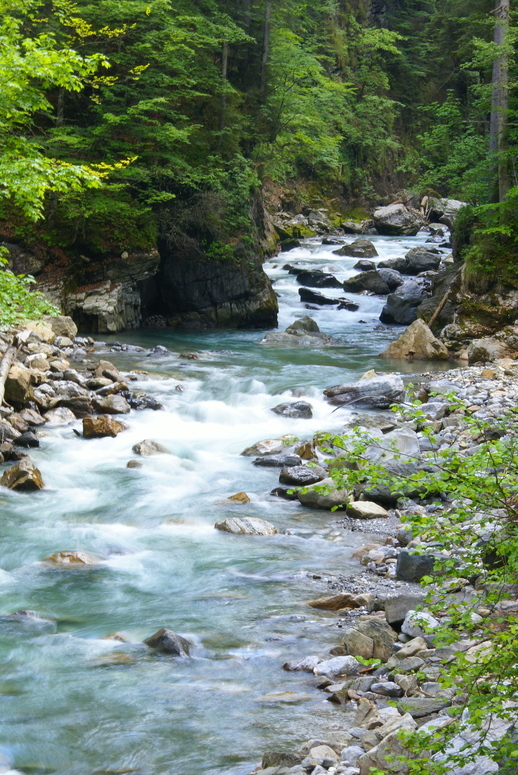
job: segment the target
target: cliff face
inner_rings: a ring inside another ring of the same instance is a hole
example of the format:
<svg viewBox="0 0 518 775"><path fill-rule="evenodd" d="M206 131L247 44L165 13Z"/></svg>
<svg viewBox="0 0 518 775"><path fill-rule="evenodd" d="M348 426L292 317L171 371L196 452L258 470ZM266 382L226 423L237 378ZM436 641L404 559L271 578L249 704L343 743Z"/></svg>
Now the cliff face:
<svg viewBox="0 0 518 775"><path fill-rule="evenodd" d="M10 253L10 266L16 273L31 273L36 277L38 285L64 313L70 315L83 333L113 333L146 325L169 325L183 329L226 328L271 328L277 324L277 300L269 279L262 269L263 256L274 253L277 240L271 221L264 208L261 194L257 193L252 201L250 212L251 249L245 250L238 245L231 258L210 258L197 239L177 230L159 239L157 249L93 256L79 254L35 243L28 246L16 242L5 243Z"/></svg>

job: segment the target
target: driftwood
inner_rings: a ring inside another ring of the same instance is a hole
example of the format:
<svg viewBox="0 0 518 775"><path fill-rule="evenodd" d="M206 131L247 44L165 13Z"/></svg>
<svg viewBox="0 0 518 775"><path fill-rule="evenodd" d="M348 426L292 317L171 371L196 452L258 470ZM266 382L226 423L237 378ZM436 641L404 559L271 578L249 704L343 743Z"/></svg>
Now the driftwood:
<svg viewBox="0 0 518 775"><path fill-rule="evenodd" d="M11 344L9 345L0 362L0 406L4 403L5 385L10 370L20 348L28 339L32 332L28 329L20 332L11 339Z"/></svg>

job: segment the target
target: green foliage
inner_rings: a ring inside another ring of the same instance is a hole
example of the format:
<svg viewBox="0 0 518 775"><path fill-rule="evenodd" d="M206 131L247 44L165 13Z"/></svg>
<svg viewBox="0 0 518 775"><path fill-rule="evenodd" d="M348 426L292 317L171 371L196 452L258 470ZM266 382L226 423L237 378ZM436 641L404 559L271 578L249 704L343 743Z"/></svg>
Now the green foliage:
<svg viewBox="0 0 518 775"><path fill-rule="evenodd" d="M434 555L443 557L436 564L433 577L425 577L422 584L429 589L426 607L441 618L441 626L433 631L436 647L452 645L467 637L479 646L475 656L460 651L445 667L441 682L444 688L453 688L458 701L449 709L451 723L426 736L418 732L405 737L410 756L405 760L410 775L444 775L470 763L475 755L487 755L502 762L513 772L517 756L516 744L506 737L493 741L488 733L489 725L499 719L512 725L516 718L516 686L518 679L518 610L503 603L512 595L518 574L518 409L511 407L498 420L484 421L472 417L466 403L449 395L449 412L462 418L465 427L462 438L441 449L432 422L427 420L419 402L398 410L429 438L433 451L428 453L426 470L418 470L408 476L390 476L383 466L383 455L394 451L379 443L374 457L372 443L359 428L346 436L325 436L328 451L333 453L329 472L337 487L347 489L357 486L390 485L393 493L418 492L421 499L436 505L435 509L405 518L414 535L434 546ZM459 584L459 578L475 583L476 593L465 600L450 594ZM473 745L455 748L451 741L466 728L472 730ZM395 455L402 462L415 462L411 456Z"/></svg>
<svg viewBox="0 0 518 775"><path fill-rule="evenodd" d="M6 268L7 260L5 256L5 250L0 250L0 327L15 325L25 320L31 320L40 318L46 314L60 315L59 310L53 305L48 300L43 294L32 290L31 286L35 281L32 276L16 275L10 270Z"/></svg>

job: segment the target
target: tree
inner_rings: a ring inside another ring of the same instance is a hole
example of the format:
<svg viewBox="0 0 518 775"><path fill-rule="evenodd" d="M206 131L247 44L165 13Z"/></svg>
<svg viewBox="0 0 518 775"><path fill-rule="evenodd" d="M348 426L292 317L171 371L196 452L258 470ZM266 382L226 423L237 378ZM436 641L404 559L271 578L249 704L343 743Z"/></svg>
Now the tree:
<svg viewBox="0 0 518 775"><path fill-rule="evenodd" d="M509 54L508 47L510 4L509 0L496 0L495 15L494 43L496 48L492 77L492 92L490 130L491 200L495 202L504 202L510 186L508 163L508 134L507 130L508 122L509 96Z"/></svg>

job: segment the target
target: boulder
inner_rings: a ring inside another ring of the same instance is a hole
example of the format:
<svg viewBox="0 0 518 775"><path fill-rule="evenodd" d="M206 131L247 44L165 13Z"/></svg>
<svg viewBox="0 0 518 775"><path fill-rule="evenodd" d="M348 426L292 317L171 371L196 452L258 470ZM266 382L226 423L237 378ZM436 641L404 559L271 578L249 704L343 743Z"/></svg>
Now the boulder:
<svg viewBox="0 0 518 775"><path fill-rule="evenodd" d="M398 258L389 259L379 262L377 266L378 269L387 268L391 269L400 273L404 273L406 268L407 263L406 258L402 257L396 257Z"/></svg>
<svg viewBox="0 0 518 775"><path fill-rule="evenodd" d="M295 662L289 662L284 664L283 667L284 670L292 672L308 672L312 673L317 665L323 661L319 656L312 655Z"/></svg>
<svg viewBox="0 0 518 775"><path fill-rule="evenodd" d="M348 220L341 223L341 227L345 234L360 234L364 233L365 222L357 222Z"/></svg>
<svg viewBox="0 0 518 775"><path fill-rule="evenodd" d="M380 315L381 322L388 324L405 325L407 326L417 319L417 307L431 294L423 284L416 281L406 281L399 288L397 293L393 293L388 296L386 303Z"/></svg>
<svg viewBox="0 0 518 775"><path fill-rule="evenodd" d="M55 337L55 333L51 327L42 321L29 321L24 324L24 328L29 330L32 332L31 339L39 341L49 345L53 344Z"/></svg>
<svg viewBox="0 0 518 775"><path fill-rule="evenodd" d="M372 258L378 256L378 253L373 243L367 239L358 239L348 245L346 245L336 250L332 251L334 255L343 256L347 256L361 258Z"/></svg>
<svg viewBox="0 0 518 775"><path fill-rule="evenodd" d="M340 507L347 503L349 498L350 494L347 490L338 490L334 482L331 478L326 478L314 485L307 487L297 493L297 497L301 505L314 509L321 510L330 510L336 507ZM318 491L322 488L323 492Z"/></svg>
<svg viewBox="0 0 518 775"><path fill-rule="evenodd" d="M366 259L360 259L352 268L359 271L368 271L376 269L376 265L373 261Z"/></svg>
<svg viewBox="0 0 518 775"><path fill-rule="evenodd" d="M398 359L423 360L448 360L449 356L448 351L445 345L433 335L426 323L420 319L416 319L403 333L396 341L392 342L386 350L381 355L381 357Z"/></svg>
<svg viewBox="0 0 518 775"><path fill-rule="evenodd" d="M321 662L315 667L313 671L315 675L325 675L329 676L340 675L356 675L360 667L360 663L352 656L340 656Z"/></svg>
<svg viewBox="0 0 518 775"><path fill-rule="evenodd" d="M384 435L379 442L376 439L371 446L367 448L365 455L368 460L375 461L381 461L385 464L390 461L397 461L400 457L403 462L413 462L420 457L420 449L419 438L414 430L404 427L389 432Z"/></svg>
<svg viewBox="0 0 518 775"><path fill-rule="evenodd" d="M297 437L290 434L288 434L275 439L269 439L260 441L250 447L247 448L240 454L244 456L256 456L263 457L271 455L277 455L285 451L287 447L294 444L298 441Z"/></svg>
<svg viewBox="0 0 518 775"><path fill-rule="evenodd" d="M238 535L258 535L267 536L277 534L278 532L274 525L267 521L258 518L250 517L237 518L226 519L215 524L215 528L221 531Z"/></svg>
<svg viewBox="0 0 518 775"><path fill-rule="evenodd" d="M101 415L97 417L92 417L90 416L83 418L83 436L86 438L92 438L113 437L113 438L127 428L125 424L115 420L111 417L105 415Z"/></svg>
<svg viewBox="0 0 518 775"><path fill-rule="evenodd" d="M133 459L131 461L130 459L126 465L126 468L130 469L134 469L141 468L143 465L142 461L141 461Z"/></svg>
<svg viewBox="0 0 518 775"><path fill-rule="evenodd" d="M4 472L0 480L0 485L13 490L27 491L34 491L43 489L45 485L42 479L41 473L30 458L25 458Z"/></svg>
<svg viewBox="0 0 518 775"><path fill-rule="evenodd" d="M355 383L344 383L324 390L324 394L332 405L347 405L354 404L355 408L360 407L372 409L387 409L394 403L399 403L404 399L405 391L403 380L397 374L385 374L383 375L361 380Z"/></svg>
<svg viewBox="0 0 518 775"><path fill-rule="evenodd" d="M483 339L476 339L469 344L467 352L468 360L469 364L492 362L504 357L507 349L504 343L491 338L485 338Z"/></svg>
<svg viewBox="0 0 518 775"><path fill-rule="evenodd" d="M370 270L354 276L348 280L344 281L343 287L346 292L358 292L367 291L379 295L388 295L391 289L377 270Z"/></svg>
<svg viewBox="0 0 518 775"><path fill-rule="evenodd" d="M256 458L253 462L254 465L262 467L270 467L279 468L300 466L302 464L302 460L300 456L296 454L287 454L285 455L274 455Z"/></svg>
<svg viewBox="0 0 518 775"><path fill-rule="evenodd" d="M403 633L411 638L424 637L439 626L439 621L429 613L425 611L419 611L411 610L406 613L405 619L401 628L402 633Z"/></svg>
<svg viewBox="0 0 518 775"><path fill-rule="evenodd" d="M346 653L368 659L374 658L386 661L391 657L393 644L396 642L398 636L386 621L378 617L374 616L359 622L345 632L343 643Z"/></svg>
<svg viewBox="0 0 518 775"><path fill-rule="evenodd" d="M20 418L30 426L36 427L45 424L45 419L39 413L32 409L26 408L20 412Z"/></svg>
<svg viewBox="0 0 518 775"><path fill-rule="evenodd" d="M24 448L36 448L40 446L39 438L32 431L27 431L18 436L14 443L17 446Z"/></svg>
<svg viewBox="0 0 518 775"><path fill-rule="evenodd" d="M406 266L403 273L414 276L426 271L437 271L441 262L441 256L437 254L436 249L432 250L428 250L422 247L415 247L408 252L405 256Z"/></svg>
<svg viewBox="0 0 518 775"><path fill-rule="evenodd" d="M341 288L343 284L331 274L327 274L320 270L305 270L296 275L296 280L300 285L309 287L336 288Z"/></svg>
<svg viewBox="0 0 518 775"><path fill-rule="evenodd" d="M68 316L46 316L44 319L45 325L52 330L55 336L67 337L72 341L77 335L78 329L72 318Z"/></svg>
<svg viewBox="0 0 518 775"><path fill-rule="evenodd" d="M100 560L86 552L80 551L60 551L43 559L41 563L57 567L75 567L96 566L100 564Z"/></svg>
<svg viewBox="0 0 518 775"><path fill-rule="evenodd" d="M350 501L347 506L346 513L349 517L360 519L366 519L385 518L390 516L388 512L381 506L376 503L367 501Z"/></svg>
<svg viewBox="0 0 518 775"><path fill-rule="evenodd" d="M429 212L428 217L431 222L440 223L451 229L454 226L456 218L461 208L467 205L466 203L459 200L443 198L439 199L431 198L429 201Z"/></svg>
<svg viewBox="0 0 518 775"><path fill-rule="evenodd" d="M339 304L339 299L334 299L324 296L321 294L308 288L303 287L298 289L298 291L301 301L304 302L321 306L331 306Z"/></svg>
<svg viewBox="0 0 518 775"><path fill-rule="evenodd" d="M88 396L79 396L66 396L58 400L58 406L64 407L70 409L76 418L83 418L92 414L93 408L92 402Z"/></svg>
<svg viewBox="0 0 518 775"><path fill-rule="evenodd" d="M279 415L290 418L303 419L309 419L313 416L311 404L304 401L298 401L293 403L283 403L271 408L271 411Z"/></svg>
<svg viewBox="0 0 518 775"><path fill-rule="evenodd" d="M0 419L0 443L7 441L13 441L18 438L20 434L10 423L5 420Z"/></svg>
<svg viewBox="0 0 518 775"><path fill-rule="evenodd" d="M300 466L282 468L279 478L279 482L283 484L303 487L320 482L326 478L327 474L326 470L318 466L311 467L302 465Z"/></svg>
<svg viewBox="0 0 518 775"><path fill-rule="evenodd" d="M378 274L382 279L389 287L390 291L394 291L403 284L404 280L399 271L389 268L378 268Z"/></svg>
<svg viewBox="0 0 518 775"><path fill-rule="evenodd" d="M301 332L306 333L315 333L320 332L319 326L314 319L307 315L303 316L303 317L296 320L285 329L286 334L287 333L296 335Z"/></svg>
<svg viewBox="0 0 518 775"><path fill-rule="evenodd" d="M45 422L50 425L64 425L75 421L76 417L72 410L63 406L58 407L50 410L45 413L44 418Z"/></svg>
<svg viewBox="0 0 518 775"><path fill-rule="evenodd" d="M181 657L185 657L189 656L192 646L192 642L169 629L162 628L144 641L147 646L157 651L170 655Z"/></svg>
<svg viewBox="0 0 518 775"><path fill-rule="evenodd" d="M432 575L434 570L436 559L433 555L425 554L417 554L404 549L398 555L396 570L396 576L398 580L417 583L425 576Z"/></svg>
<svg viewBox="0 0 518 775"><path fill-rule="evenodd" d="M335 611L345 609L356 609L362 607L370 607L373 602L373 596L369 593L354 595L347 593L340 593L340 594L315 600L308 603L309 606L320 610L330 610Z"/></svg>
<svg viewBox="0 0 518 775"><path fill-rule="evenodd" d="M251 502L250 497L244 492L240 492L226 498L224 502L234 504L245 505Z"/></svg>
<svg viewBox="0 0 518 775"><path fill-rule="evenodd" d="M132 451L137 454L145 457L154 455L159 454L170 454L170 451L164 446L154 441L146 439L136 444L132 447Z"/></svg>
<svg viewBox="0 0 518 775"><path fill-rule="evenodd" d="M100 378L105 378L110 380L115 383L121 381L121 377L120 373L116 367L109 361L101 360L98 364L95 370L95 377Z"/></svg>
<svg viewBox="0 0 518 775"><path fill-rule="evenodd" d="M378 233L383 235L410 236L415 236L425 223L423 216L416 212L407 208L403 203L395 203L388 206L380 208L374 211L373 215L374 225Z"/></svg>
<svg viewBox="0 0 518 775"><path fill-rule="evenodd" d="M5 384L5 400L17 404L24 404L32 397L31 378L31 371L19 363L14 363L10 369Z"/></svg>
<svg viewBox="0 0 518 775"><path fill-rule="evenodd" d="M409 610L413 610L424 602L426 595L424 592L400 592L399 594L389 597L385 600L385 618L390 625L400 626L403 622Z"/></svg>

